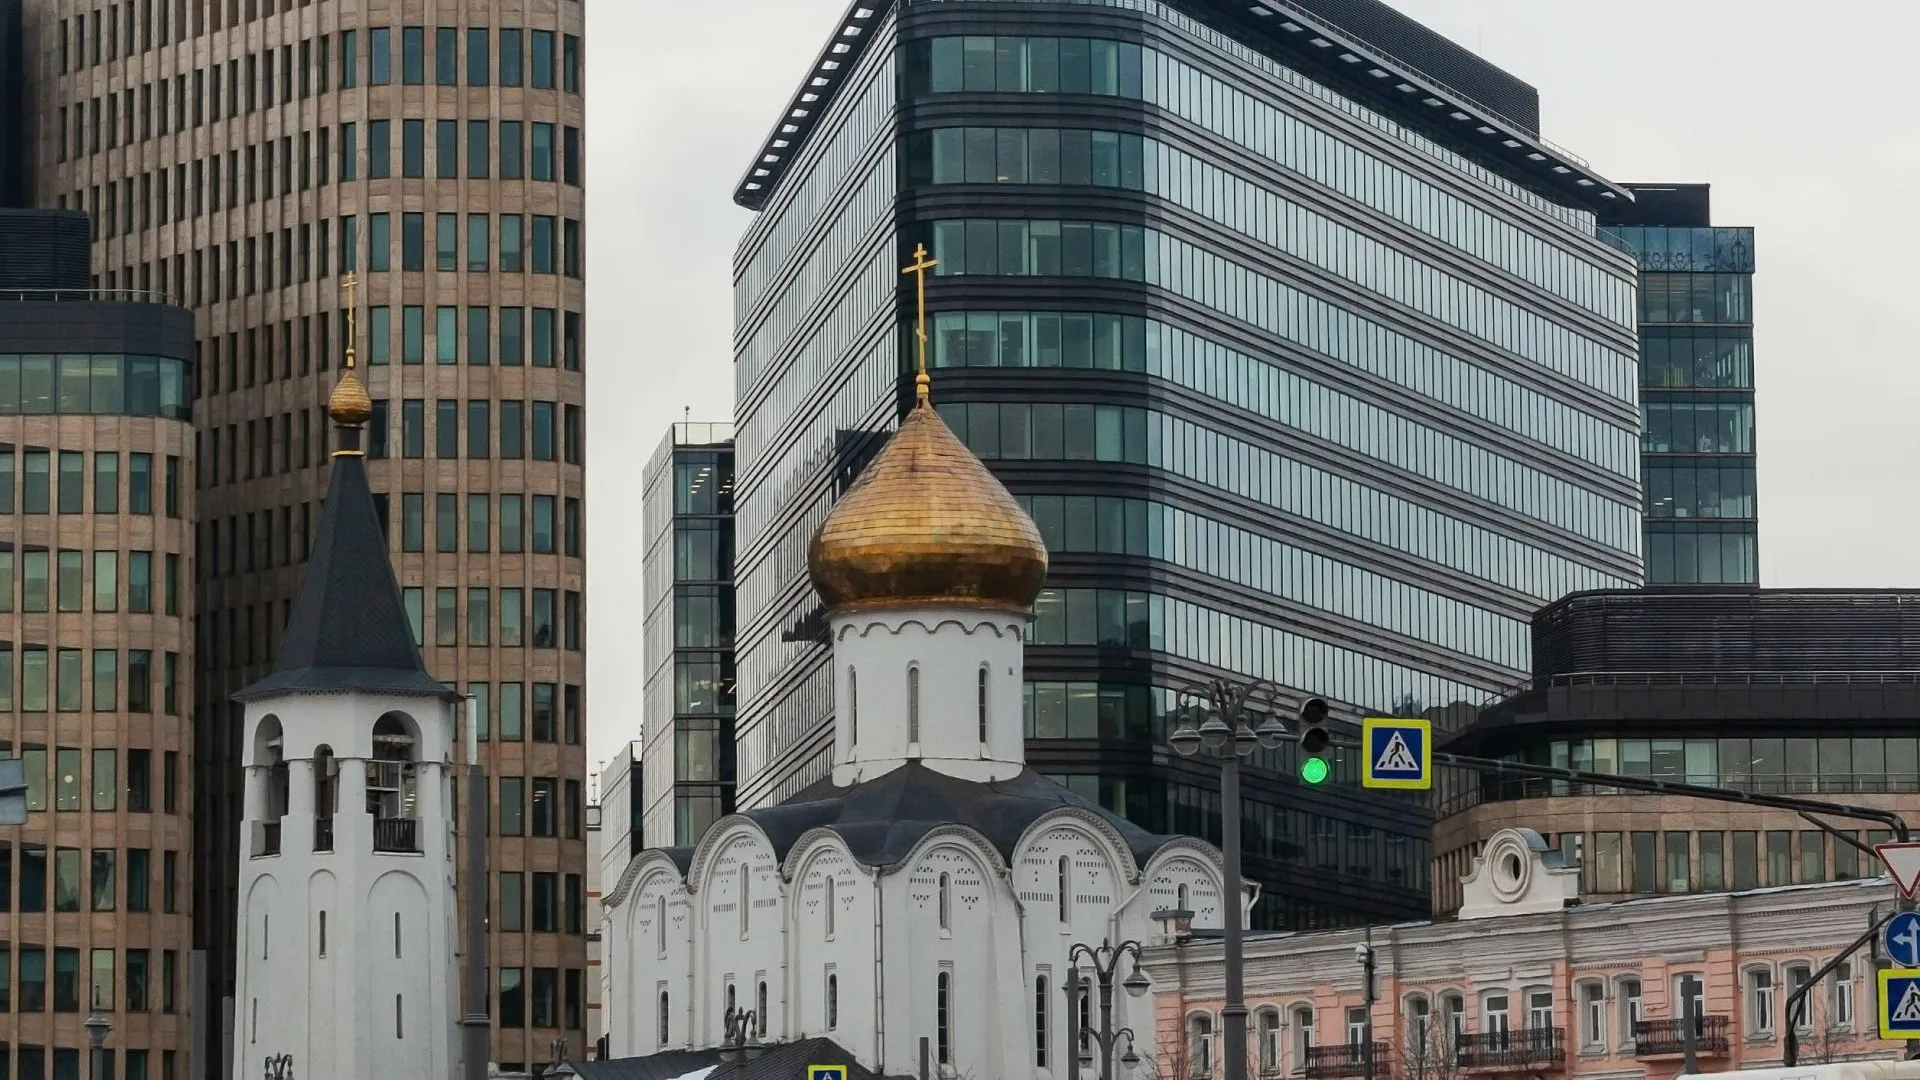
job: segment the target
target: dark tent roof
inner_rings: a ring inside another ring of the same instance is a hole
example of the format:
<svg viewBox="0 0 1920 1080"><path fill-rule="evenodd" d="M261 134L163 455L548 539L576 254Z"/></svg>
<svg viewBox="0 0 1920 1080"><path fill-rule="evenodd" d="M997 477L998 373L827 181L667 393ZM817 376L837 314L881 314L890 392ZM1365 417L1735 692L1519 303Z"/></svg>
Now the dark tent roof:
<svg viewBox="0 0 1920 1080"><path fill-rule="evenodd" d="M352 452L332 457L330 482L316 534L272 673L234 695L242 701L290 692L348 690L452 696L450 692L428 674L414 640L367 479L363 456Z"/></svg>
<svg viewBox="0 0 1920 1080"><path fill-rule="evenodd" d="M672 1080L712 1065L708 1080L804 1080L810 1065L844 1065L847 1080L888 1080L860 1065L853 1055L829 1038L810 1038L767 1047L762 1054L742 1065L735 1064L731 1054L717 1049L693 1051L670 1051L644 1057L569 1063L583 1080Z"/></svg>
<svg viewBox="0 0 1920 1080"><path fill-rule="evenodd" d="M1028 768L1008 780L986 783L964 780L913 762L851 787L835 787L830 777L811 785L780 805L744 812L767 834L778 858L784 859L796 841L811 828L825 827L840 835L855 858L868 865L887 866L905 859L917 843L935 828L953 824L968 826L983 835L1004 858L1012 859L1014 845L1036 819L1062 807L1075 807L1104 819L1122 837L1137 863L1144 865L1152 854L1175 837L1152 834Z"/></svg>

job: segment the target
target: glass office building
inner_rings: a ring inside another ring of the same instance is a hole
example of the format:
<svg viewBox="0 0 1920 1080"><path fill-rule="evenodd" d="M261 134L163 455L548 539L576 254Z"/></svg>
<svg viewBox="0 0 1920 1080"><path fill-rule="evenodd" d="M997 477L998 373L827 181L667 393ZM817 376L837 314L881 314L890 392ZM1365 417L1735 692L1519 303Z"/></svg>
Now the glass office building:
<svg viewBox="0 0 1920 1080"><path fill-rule="evenodd" d="M826 773L832 703L822 616L804 565L808 539L911 400L913 280L900 272L920 243L940 262L926 286L934 399L949 424L1031 510L1053 554L1048 587L1036 606L1027 666L1029 758L1035 767L1151 828L1219 836L1218 773L1161 750L1178 686L1208 675L1272 679L1292 698L1324 696L1340 719L1476 703L1526 677L1530 612L1570 591L1641 583L1636 289L1632 260L1595 236L1595 210L1631 197L1540 137L1533 89L1372 0L1028 3L1021 0L860 0L851 7L735 194L759 214L736 253L740 806L776 802ZM1303 790L1284 754L1257 759L1244 784L1248 872L1264 884L1257 925L1308 927L1425 914L1427 807L1387 795ZM1344 760L1334 782L1352 786L1357 763Z"/></svg>
<svg viewBox="0 0 1920 1080"><path fill-rule="evenodd" d="M1757 511L1754 400L1752 282L1755 269L1755 239L1752 227L1712 227L1708 184L1691 185L1628 185L1636 197L1634 204L1609 209L1602 218L1603 234L1634 254L1641 273L1640 317L1646 577L1649 583L1755 583L1757 579Z"/></svg>
<svg viewBox="0 0 1920 1080"><path fill-rule="evenodd" d="M718 818L734 810L734 428L730 424L676 423L643 469L644 595L644 719L640 769L630 777L630 813L640 821L646 847L689 846Z"/></svg>

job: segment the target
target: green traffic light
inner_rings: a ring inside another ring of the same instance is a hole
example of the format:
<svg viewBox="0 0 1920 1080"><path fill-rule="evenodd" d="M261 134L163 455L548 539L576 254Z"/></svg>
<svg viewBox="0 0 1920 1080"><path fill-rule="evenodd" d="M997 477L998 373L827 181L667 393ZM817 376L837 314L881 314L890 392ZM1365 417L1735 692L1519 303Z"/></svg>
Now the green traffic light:
<svg viewBox="0 0 1920 1080"><path fill-rule="evenodd" d="M1327 759L1320 757L1307 757L1301 763L1301 779L1308 784L1320 784L1326 780L1330 771Z"/></svg>

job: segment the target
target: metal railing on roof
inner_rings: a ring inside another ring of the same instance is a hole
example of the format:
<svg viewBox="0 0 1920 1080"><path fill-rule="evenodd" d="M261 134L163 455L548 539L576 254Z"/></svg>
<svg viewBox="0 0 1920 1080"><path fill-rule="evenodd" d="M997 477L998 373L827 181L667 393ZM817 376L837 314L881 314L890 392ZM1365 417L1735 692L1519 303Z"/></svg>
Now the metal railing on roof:
<svg viewBox="0 0 1920 1080"><path fill-rule="evenodd" d="M0 302L101 302L144 303L170 305L175 303L167 294L153 290L123 289L13 289L0 289Z"/></svg>

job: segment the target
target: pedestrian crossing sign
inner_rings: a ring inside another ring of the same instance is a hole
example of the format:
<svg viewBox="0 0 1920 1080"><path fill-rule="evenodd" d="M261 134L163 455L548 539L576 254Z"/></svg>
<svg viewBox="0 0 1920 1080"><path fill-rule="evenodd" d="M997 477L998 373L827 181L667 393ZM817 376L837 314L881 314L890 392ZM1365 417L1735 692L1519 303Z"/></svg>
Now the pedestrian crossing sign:
<svg viewBox="0 0 1920 1080"><path fill-rule="evenodd" d="M1878 1007L1880 1034L1882 1038L1892 1040L1907 1040L1920 1039L1920 969L1908 968L1888 968L1878 972Z"/></svg>
<svg viewBox="0 0 1920 1080"><path fill-rule="evenodd" d="M1363 722L1363 787L1380 789L1430 789L1432 785L1431 723L1424 719L1366 718Z"/></svg>
<svg viewBox="0 0 1920 1080"><path fill-rule="evenodd" d="M807 1071L807 1080L847 1080L848 1071L845 1065L809 1065Z"/></svg>

